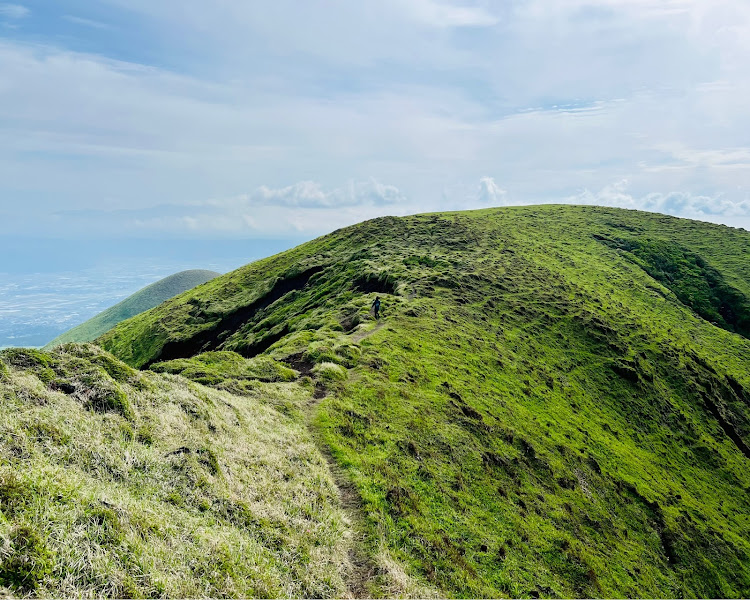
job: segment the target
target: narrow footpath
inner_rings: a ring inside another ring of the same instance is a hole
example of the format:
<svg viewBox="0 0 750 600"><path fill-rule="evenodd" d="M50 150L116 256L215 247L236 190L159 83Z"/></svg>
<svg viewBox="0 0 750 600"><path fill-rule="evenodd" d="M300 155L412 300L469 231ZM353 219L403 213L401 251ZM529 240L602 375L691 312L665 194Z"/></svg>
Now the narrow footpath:
<svg viewBox="0 0 750 600"><path fill-rule="evenodd" d="M350 598L369 598L373 595L367 586L377 572L377 566L365 549L365 530L362 501L356 488L345 472L338 464L314 424L315 416L320 403L327 397L327 393L321 386L317 386L305 408L305 421L312 438L318 449L327 462L337 488L343 509L350 524L351 540L349 555L351 569L345 578ZM356 343L374 334L385 326L385 322L381 320L371 329L358 332L350 336L351 341ZM304 362L301 358L290 363L300 374L300 378L311 373L313 365Z"/></svg>

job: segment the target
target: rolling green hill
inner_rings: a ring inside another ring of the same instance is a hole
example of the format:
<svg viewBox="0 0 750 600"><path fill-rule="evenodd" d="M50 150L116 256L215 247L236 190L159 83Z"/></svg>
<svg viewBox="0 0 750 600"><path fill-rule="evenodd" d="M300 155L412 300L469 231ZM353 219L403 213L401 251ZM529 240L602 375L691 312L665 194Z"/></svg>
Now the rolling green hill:
<svg viewBox="0 0 750 600"><path fill-rule="evenodd" d="M75 342L79 343L91 341L102 335L119 323L127 319L150 309L175 296L210 280L221 274L207 270L187 270L172 275L158 281L140 290L119 303L102 312L81 324L65 332L47 344L44 348L50 349L61 344Z"/></svg>
<svg viewBox="0 0 750 600"><path fill-rule="evenodd" d="M49 354L7 351L0 356L4 369L0 451L10 459L3 472L1 535L11 550L0 557L0 586L30 594L193 594L228 595L294 595L537 597L747 597L750 586L750 232L643 212L593 207L536 206L377 219L349 227L210 281L115 327L91 346L66 346ZM186 533L200 518L202 535L219 537L234 560L196 569L201 536ZM125 538L103 543L106 520L90 510L98 497L114 504ZM54 483L61 454L74 460L69 489L88 499L74 502ZM191 487L169 477L176 456L193 460ZM228 488L247 509L241 522L225 509ZM240 574L263 572L262 564L272 564L266 583L239 584ZM14 564L28 565L30 588L8 578ZM95 568L65 546L74 534L82 553L109 566ZM155 561L177 538L190 541L179 554ZM287 437L265 459L254 458L268 440ZM98 436L71 437L79 419ZM377 295L384 303L378 323L368 309ZM61 434L37 432L35 422L55 424ZM109 571L130 587L107 588ZM266 495L252 483L257 476L276 491ZM157 526L143 516L168 508ZM150 446L141 429L159 433ZM177 441L190 426L189 444ZM239 549L257 543L249 557ZM302 580L309 565L322 565Z"/></svg>

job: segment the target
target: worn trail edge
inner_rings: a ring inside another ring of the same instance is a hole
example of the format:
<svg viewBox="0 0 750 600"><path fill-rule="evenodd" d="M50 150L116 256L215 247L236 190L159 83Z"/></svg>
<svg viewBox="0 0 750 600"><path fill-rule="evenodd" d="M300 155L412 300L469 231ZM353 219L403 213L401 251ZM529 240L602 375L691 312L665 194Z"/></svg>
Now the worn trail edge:
<svg viewBox="0 0 750 600"><path fill-rule="evenodd" d="M348 554L351 568L345 577L348 590L348 597L355 598L368 598L372 596L367 584L377 574L377 566L365 550L364 519L362 513L362 501L356 488L342 468L338 465L329 448L314 424L314 420L318 407L323 399L312 396L306 411L306 423L315 444L327 463L340 497L341 504L350 526L351 538Z"/></svg>
<svg viewBox="0 0 750 600"><path fill-rule="evenodd" d="M376 326L371 329L359 332L351 336L351 341L356 343L372 335L381 329L385 326L385 321L379 321Z"/></svg>
<svg viewBox="0 0 750 600"><path fill-rule="evenodd" d="M320 452L327 462L340 496L342 506L350 524L351 539L348 553L351 569L345 578L348 590L348 596L352 598L371 598L372 594L368 587L368 583L373 579L377 572L377 566L365 549L364 519L362 513L362 503L358 491L346 474L337 463L326 444L319 437L313 430L313 436Z"/></svg>
<svg viewBox="0 0 750 600"><path fill-rule="evenodd" d="M348 596L352 598L369 598L373 595L367 584L378 574L378 567L365 549L365 532L362 501L356 488L346 473L338 464L314 423L315 418L319 405L328 395L318 393L317 389L305 409L306 424L315 444L326 461L339 493L342 507L350 524L351 540L348 553L351 569L345 578L348 590ZM359 332L351 336L351 340L356 343L374 334L385 326L385 322L381 321L371 329ZM312 365L307 368L298 361L293 366L303 374L309 373Z"/></svg>

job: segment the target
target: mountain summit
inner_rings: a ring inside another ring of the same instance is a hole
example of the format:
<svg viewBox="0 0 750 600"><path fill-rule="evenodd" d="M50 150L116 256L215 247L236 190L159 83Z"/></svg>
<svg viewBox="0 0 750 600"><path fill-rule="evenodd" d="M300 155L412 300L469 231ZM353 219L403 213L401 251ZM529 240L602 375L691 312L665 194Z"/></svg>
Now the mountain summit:
<svg viewBox="0 0 750 600"><path fill-rule="evenodd" d="M743 597L750 591L750 232L649 213L606 208L545 205L377 219L349 227L216 278L120 324L96 341L99 346L63 346L52 353L4 352L3 394L14 397L21 416L68 408L124 447L99 459L73 457L78 484L69 493L123 499L110 508L127 543L142 550L129 562L120 542L86 541L131 588L103 589L105 568L95 565L61 587L59 576L72 568L60 542L68 533L43 539L45 530L59 526L52 507L44 519L32 520L35 503L14 502L10 525L26 528L50 566L32 577L41 593L73 592L158 594L295 595L533 597ZM51 458L78 441L66 422L46 437L1 418L4 429L15 426L11 466L4 471L22 499L28 488L64 515L68 505L45 484ZM153 546L183 538L179 557L140 560ZM165 515L157 523L137 510L140 496ZM370 311L376 296L382 302L379 320ZM22 402L32 391L45 402ZM197 528L193 534L179 525L189 520ZM200 546L214 559L203 564Z"/></svg>

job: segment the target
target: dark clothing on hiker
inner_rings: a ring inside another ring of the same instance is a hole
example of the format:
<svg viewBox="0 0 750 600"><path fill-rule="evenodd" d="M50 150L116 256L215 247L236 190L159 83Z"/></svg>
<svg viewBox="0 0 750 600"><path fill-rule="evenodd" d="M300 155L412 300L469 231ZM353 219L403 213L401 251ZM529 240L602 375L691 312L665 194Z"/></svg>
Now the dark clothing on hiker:
<svg viewBox="0 0 750 600"><path fill-rule="evenodd" d="M374 309L374 314L376 319L379 318L379 313L381 304L380 299L376 297L372 305L373 311Z"/></svg>

